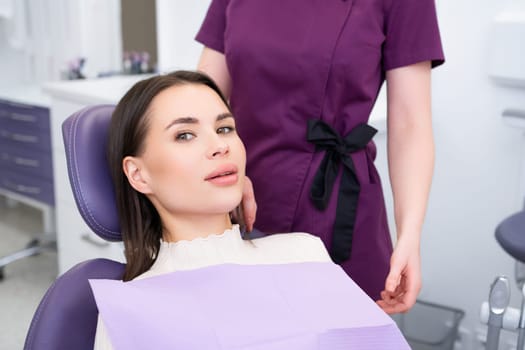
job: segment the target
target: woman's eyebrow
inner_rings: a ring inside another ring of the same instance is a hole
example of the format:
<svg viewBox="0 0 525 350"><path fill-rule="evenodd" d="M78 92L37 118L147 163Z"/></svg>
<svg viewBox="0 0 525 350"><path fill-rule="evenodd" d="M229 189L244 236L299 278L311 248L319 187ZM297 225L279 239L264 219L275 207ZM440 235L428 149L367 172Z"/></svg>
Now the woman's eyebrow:
<svg viewBox="0 0 525 350"><path fill-rule="evenodd" d="M234 118L232 114L228 112L220 114L219 114L216 119L216 121L220 121L227 118Z"/></svg>
<svg viewBox="0 0 525 350"><path fill-rule="evenodd" d="M167 126L166 125L165 131L174 125L179 124L198 124L199 122L200 121L196 118L192 117L183 117L172 120ZM220 121L225 119L228 118L233 118L233 116L231 113L227 112L228 113L223 113L219 114L216 118L216 121Z"/></svg>
<svg viewBox="0 0 525 350"><path fill-rule="evenodd" d="M180 124L198 124L199 122L200 121L196 118L192 117L183 117L175 119L168 124L165 129L166 130L173 126L173 125Z"/></svg>

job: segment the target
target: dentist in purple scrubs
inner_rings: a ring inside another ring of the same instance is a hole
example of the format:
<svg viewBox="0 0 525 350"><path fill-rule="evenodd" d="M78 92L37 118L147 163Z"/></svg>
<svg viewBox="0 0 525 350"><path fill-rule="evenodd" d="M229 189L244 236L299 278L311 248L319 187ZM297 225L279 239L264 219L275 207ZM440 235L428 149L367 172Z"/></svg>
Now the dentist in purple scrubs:
<svg viewBox="0 0 525 350"><path fill-rule="evenodd" d="M433 173L434 149L431 121L431 69L444 62L434 0L213 0L196 38L204 47L198 68L211 76L230 100L239 133L247 148L247 174L251 181L245 190L245 209L250 227L255 218L254 192L257 205L256 228L267 233L303 231L320 236L333 258L357 284L388 313L404 312L412 307L421 288L420 239ZM387 84L388 163L394 201L396 244L393 249L386 217L381 182L374 164L375 148L372 139L376 131L366 123L384 80Z"/></svg>

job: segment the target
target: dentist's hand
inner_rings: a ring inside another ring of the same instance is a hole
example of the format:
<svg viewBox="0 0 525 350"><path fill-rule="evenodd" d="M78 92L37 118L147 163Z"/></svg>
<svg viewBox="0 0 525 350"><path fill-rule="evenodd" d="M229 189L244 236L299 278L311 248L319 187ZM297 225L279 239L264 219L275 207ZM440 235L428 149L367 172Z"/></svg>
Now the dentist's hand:
<svg viewBox="0 0 525 350"><path fill-rule="evenodd" d="M419 240L412 239L412 237L405 237L401 236L397 243L392 255L390 262L390 272L386 279L385 288L381 293L381 299L376 302L386 313L391 314L408 311L415 303L421 288L421 275L420 252Z"/></svg>
<svg viewBox="0 0 525 350"><path fill-rule="evenodd" d="M247 231L249 232L253 230L253 225L255 221L256 216L257 206L254 194L253 185L250 179L246 175L244 185L242 201L243 212L244 214L244 219Z"/></svg>

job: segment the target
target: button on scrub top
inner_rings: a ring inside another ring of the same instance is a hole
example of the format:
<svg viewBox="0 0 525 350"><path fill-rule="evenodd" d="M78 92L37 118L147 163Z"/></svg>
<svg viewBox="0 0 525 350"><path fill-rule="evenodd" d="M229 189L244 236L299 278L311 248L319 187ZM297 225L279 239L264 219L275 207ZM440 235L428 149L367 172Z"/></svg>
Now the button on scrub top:
<svg viewBox="0 0 525 350"><path fill-rule="evenodd" d="M316 150L316 146L307 140L308 120L321 120L343 137L360 124L367 122L387 70L429 60L434 68L444 61L436 15L434 0L213 0L196 39L206 46L224 54L232 83L230 100L238 131L247 148L247 174L253 182L258 208L255 226L265 232L308 232L320 237L327 247L331 248L342 170L341 165L327 207L323 211L316 207L309 197L314 177L326 152ZM353 229L351 255L341 265L354 281L374 299L378 299L388 273L392 247L379 175L374 165L375 147L372 141L365 148L350 153L360 187Z"/></svg>

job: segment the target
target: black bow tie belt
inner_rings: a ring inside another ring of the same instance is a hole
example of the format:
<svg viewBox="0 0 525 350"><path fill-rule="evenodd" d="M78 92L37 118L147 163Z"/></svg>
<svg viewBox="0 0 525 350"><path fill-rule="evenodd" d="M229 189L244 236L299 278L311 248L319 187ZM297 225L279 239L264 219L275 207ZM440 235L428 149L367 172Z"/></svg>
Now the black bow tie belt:
<svg viewBox="0 0 525 350"><path fill-rule="evenodd" d="M330 196L341 164L343 165L343 170L337 204L333 236L330 252L332 260L336 263L342 263L350 258L355 220L360 190L360 186L352 159L349 154L365 148L367 144L371 141L377 130L366 124L360 124L353 129L343 138L326 123L320 120L312 119L308 121L307 140L316 145L316 152L325 151L325 155L314 177L310 193L310 198L317 209L325 210L329 203Z"/></svg>

